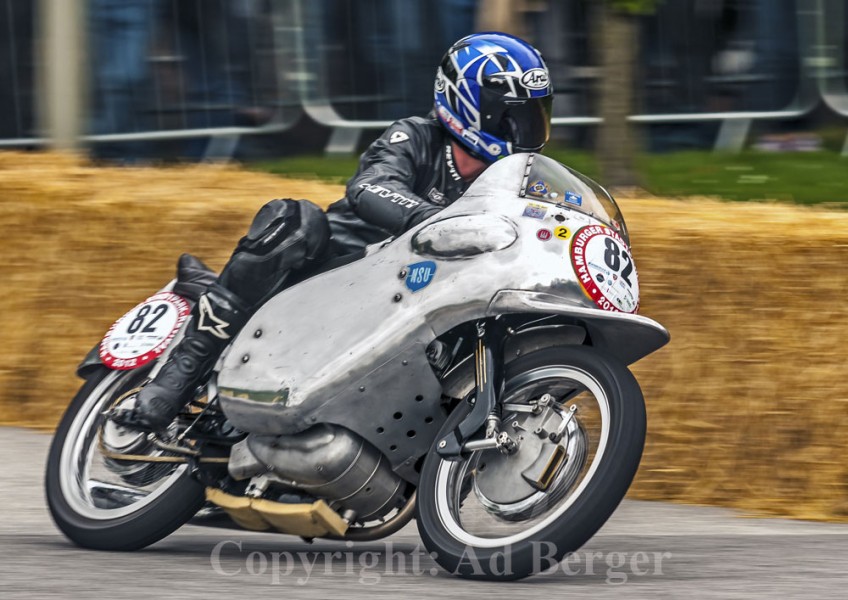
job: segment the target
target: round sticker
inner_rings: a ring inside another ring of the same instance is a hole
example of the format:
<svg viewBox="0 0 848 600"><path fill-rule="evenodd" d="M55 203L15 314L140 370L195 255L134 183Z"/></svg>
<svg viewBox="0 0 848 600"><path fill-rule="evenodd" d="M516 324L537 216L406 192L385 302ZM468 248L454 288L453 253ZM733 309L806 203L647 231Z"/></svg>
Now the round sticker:
<svg viewBox="0 0 848 600"><path fill-rule="evenodd" d="M616 312L637 313L639 304L639 286L637 274L629 249L620 235L609 227L595 225L582 227L573 237L571 247L571 260L579 281L585 292L601 309Z"/></svg>
<svg viewBox="0 0 848 600"><path fill-rule="evenodd" d="M112 369L125 370L140 367L156 359L167 347L177 333L190 312L189 303L181 297L170 292L160 292L138 305L112 325L100 345L99 355L103 364Z"/></svg>
<svg viewBox="0 0 848 600"><path fill-rule="evenodd" d="M559 226L554 229L554 236L561 240L566 240L570 237L570 232L568 228L564 226Z"/></svg>
<svg viewBox="0 0 848 600"><path fill-rule="evenodd" d="M547 241L551 239L552 235L551 231L547 229L539 229L537 232L537 238L542 241Z"/></svg>

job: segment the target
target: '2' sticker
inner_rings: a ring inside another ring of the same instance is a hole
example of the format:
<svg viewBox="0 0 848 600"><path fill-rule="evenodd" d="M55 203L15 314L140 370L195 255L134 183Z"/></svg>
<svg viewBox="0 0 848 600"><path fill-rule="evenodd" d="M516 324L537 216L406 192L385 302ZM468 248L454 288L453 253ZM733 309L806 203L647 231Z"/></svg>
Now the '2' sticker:
<svg viewBox="0 0 848 600"><path fill-rule="evenodd" d="M408 265L408 273L405 282L407 288L414 292L416 292L428 286L434 278L436 271L436 264L432 261L425 261Z"/></svg>

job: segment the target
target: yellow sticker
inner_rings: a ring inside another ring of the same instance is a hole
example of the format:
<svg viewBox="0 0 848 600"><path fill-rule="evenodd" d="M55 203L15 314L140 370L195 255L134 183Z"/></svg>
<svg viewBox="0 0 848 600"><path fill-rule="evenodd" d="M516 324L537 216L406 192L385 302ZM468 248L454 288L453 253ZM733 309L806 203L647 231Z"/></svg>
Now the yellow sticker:
<svg viewBox="0 0 848 600"><path fill-rule="evenodd" d="M571 233L567 227L563 226L559 226L554 229L554 236L559 239L566 240L570 237Z"/></svg>

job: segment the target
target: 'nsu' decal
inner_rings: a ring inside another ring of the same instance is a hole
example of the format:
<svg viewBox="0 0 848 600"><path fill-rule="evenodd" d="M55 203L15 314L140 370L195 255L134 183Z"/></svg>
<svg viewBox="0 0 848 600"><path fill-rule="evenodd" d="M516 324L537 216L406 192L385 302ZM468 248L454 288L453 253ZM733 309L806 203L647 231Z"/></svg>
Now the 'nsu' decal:
<svg viewBox="0 0 848 600"><path fill-rule="evenodd" d="M425 261L413 264L407 266L407 276L405 282L407 288L413 292L416 292L426 287L431 283L435 276L436 270L436 264L432 261Z"/></svg>

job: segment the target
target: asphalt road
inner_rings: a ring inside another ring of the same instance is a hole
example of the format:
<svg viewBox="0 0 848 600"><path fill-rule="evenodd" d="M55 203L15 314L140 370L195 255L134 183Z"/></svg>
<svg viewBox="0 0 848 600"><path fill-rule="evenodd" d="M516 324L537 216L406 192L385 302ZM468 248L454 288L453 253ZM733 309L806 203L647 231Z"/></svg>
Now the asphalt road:
<svg viewBox="0 0 848 600"><path fill-rule="evenodd" d="M422 548L413 524L385 542L348 545L338 542L318 542L308 545L294 537L187 526L160 543L137 553L111 553L80 550L67 541L53 525L43 500L42 477L49 436L22 430L0 428L0 515L0 598L200 598L207 600L220 597L349 599L379 597L467 598L471 595L492 599L501 598L844 598L848 592L848 526L780 520L746 518L727 510L627 500L600 533L567 563L523 582L494 584L462 581L438 570Z"/></svg>

